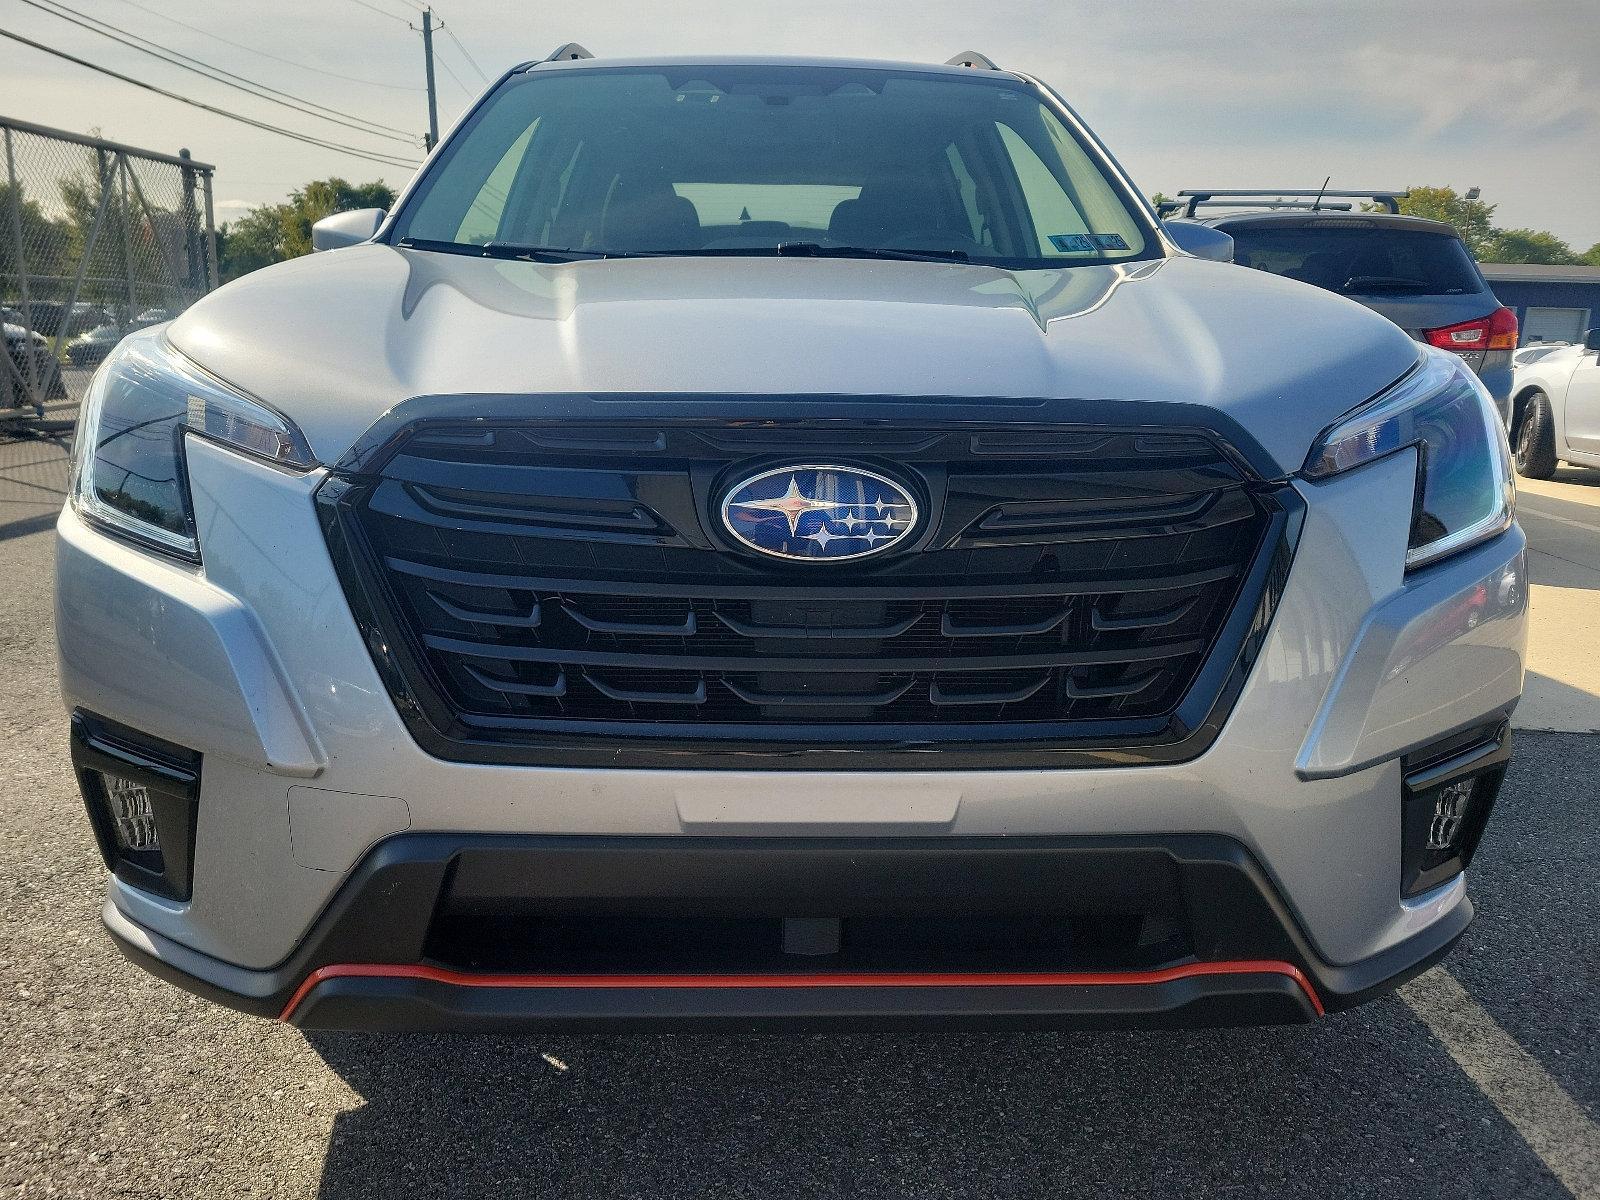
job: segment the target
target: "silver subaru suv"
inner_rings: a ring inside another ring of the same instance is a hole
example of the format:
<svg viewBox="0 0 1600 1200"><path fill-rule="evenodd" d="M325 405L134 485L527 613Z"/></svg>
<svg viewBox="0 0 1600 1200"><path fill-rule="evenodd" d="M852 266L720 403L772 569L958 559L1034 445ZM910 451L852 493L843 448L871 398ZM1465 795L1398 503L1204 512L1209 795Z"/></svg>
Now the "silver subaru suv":
<svg viewBox="0 0 1600 1200"><path fill-rule="evenodd" d="M436 151L392 212L341 213L317 228L318 254L255 273L120 345L99 370L81 424L72 497L59 522L57 627L74 765L110 878L104 924L136 963L220 1003L311 1028L442 1029L719 1025L1253 1023L1306 1021L1368 999L1441 958L1472 920L1465 873L1503 778L1523 675L1527 586L1504 431L1472 370L1351 300L1227 262L1226 237L1194 225L1165 227L1075 113L1042 83L967 53L948 66L759 59L597 60L571 46L499 79Z"/></svg>

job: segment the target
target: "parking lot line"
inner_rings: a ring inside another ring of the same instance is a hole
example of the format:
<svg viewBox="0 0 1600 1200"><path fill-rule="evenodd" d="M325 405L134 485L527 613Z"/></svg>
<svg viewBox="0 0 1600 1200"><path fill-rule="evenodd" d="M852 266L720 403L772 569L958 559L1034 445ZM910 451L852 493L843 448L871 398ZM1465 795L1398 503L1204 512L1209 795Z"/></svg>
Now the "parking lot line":
<svg viewBox="0 0 1600 1200"><path fill-rule="evenodd" d="M1436 1036L1453 1059L1527 1143L1538 1158L1578 1200L1600 1198L1600 1129L1531 1055L1526 1052L1443 968L1434 968L1401 988L1400 995Z"/></svg>
<svg viewBox="0 0 1600 1200"><path fill-rule="evenodd" d="M1530 513L1542 519L1597 533L1600 533L1600 524L1580 521L1548 512L1533 505L1528 505L1523 497L1519 497L1517 508L1519 514Z"/></svg>

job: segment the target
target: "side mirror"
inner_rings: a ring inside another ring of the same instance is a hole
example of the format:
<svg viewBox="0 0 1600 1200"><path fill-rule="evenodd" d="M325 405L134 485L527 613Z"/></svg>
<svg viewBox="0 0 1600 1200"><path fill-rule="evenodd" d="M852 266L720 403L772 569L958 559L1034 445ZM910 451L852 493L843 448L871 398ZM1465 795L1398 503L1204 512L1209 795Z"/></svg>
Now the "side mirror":
<svg viewBox="0 0 1600 1200"><path fill-rule="evenodd" d="M1600 351L1600 327L1596 327L1588 330L1584 337L1583 345L1586 350Z"/></svg>
<svg viewBox="0 0 1600 1200"><path fill-rule="evenodd" d="M386 209L370 208L347 211L334 214L315 222L312 227L312 243L314 251L330 250L358 244L370 240L381 226L387 215Z"/></svg>
<svg viewBox="0 0 1600 1200"><path fill-rule="evenodd" d="M1228 234L1210 226L1187 220L1179 219L1163 222L1163 228L1168 237L1183 251L1197 257L1220 262L1232 262L1234 254L1234 239Z"/></svg>

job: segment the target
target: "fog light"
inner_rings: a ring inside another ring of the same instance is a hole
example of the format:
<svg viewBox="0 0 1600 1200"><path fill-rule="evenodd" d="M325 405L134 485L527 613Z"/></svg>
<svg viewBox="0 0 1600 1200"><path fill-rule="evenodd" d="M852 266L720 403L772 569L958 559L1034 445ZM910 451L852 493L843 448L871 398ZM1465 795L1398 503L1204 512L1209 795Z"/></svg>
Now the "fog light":
<svg viewBox="0 0 1600 1200"><path fill-rule="evenodd" d="M1467 731L1406 757L1402 825L1402 895L1413 896L1439 886L1462 872L1471 861L1498 793L1510 756L1511 744L1508 726L1502 725Z"/></svg>
<svg viewBox="0 0 1600 1200"><path fill-rule="evenodd" d="M117 843L124 850L135 852L160 851L161 847L152 807L149 788L124 777L111 774L102 774L101 779Z"/></svg>
<svg viewBox="0 0 1600 1200"><path fill-rule="evenodd" d="M1475 791L1477 779L1466 779L1443 787L1436 792L1426 848L1431 851L1450 851L1458 848L1469 803Z"/></svg>
<svg viewBox="0 0 1600 1200"><path fill-rule="evenodd" d="M89 819L106 865L124 883L175 900L188 900L191 896L195 832L197 823L201 758L197 752L78 710L72 715L72 756Z"/></svg>

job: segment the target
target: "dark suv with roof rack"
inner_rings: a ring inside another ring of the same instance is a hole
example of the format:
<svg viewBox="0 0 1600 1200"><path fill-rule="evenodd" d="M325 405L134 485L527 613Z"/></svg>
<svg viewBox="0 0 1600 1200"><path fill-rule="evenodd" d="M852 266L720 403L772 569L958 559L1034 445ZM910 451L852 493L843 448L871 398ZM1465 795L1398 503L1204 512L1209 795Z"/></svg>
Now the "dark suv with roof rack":
<svg viewBox="0 0 1600 1200"><path fill-rule="evenodd" d="M1457 230L1449 224L1398 212L1404 191L1333 192L1185 190L1184 215L1232 236L1236 264L1302 281L1351 298L1391 319L1414 338L1460 355L1482 379L1509 425L1513 351L1517 348L1518 324L1514 311L1499 304ZM1388 211L1356 211L1349 199L1374 201ZM1251 209L1202 216L1199 208Z"/></svg>

